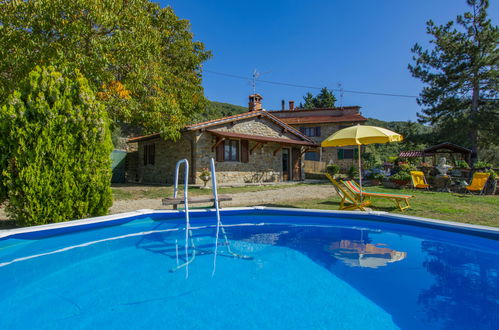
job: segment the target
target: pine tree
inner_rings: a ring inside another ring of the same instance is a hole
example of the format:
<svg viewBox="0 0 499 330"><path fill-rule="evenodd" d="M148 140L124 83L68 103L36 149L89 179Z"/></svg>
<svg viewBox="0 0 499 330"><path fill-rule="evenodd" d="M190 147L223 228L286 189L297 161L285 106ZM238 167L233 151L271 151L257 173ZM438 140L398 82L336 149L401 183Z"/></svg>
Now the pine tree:
<svg viewBox="0 0 499 330"><path fill-rule="evenodd" d="M330 90L325 87L315 96L309 92L303 97L305 103L300 103L299 107L303 109L322 108L331 108L335 106L336 98L331 90Z"/></svg>
<svg viewBox="0 0 499 330"><path fill-rule="evenodd" d="M418 78L425 84L417 103L424 107L422 113L418 114L421 122L430 123L442 129L457 127L462 131L467 130L467 144L472 150L472 162L477 161L477 150L481 141L490 144L498 143L499 121L497 108L498 80L499 51L497 46L499 39L499 32L498 27L493 25L487 14L489 2L485 0L466 0L472 11L456 17L456 23L451 21L444 25L437 26L432 20L427 22L427 33L433 36L431 43L433 47L429 50L423 50L422 46L417 44L412 48L414 64L409 64L409 69L414 77Z"/></svg>
<svg viewBox="0 0 499 330"><path fill-rule="evenodd" d="M71 73L63 74L50 67L44 68L36 67L18 89L14 91L0 107L0 146L1 150L0 166L2 191L7 199L7 214L20 225L36 225L105 214L113 202L110 187L111 170L110 155L112 147L108 121L104 107L96 98L87 81L77 70Z"/></svg>

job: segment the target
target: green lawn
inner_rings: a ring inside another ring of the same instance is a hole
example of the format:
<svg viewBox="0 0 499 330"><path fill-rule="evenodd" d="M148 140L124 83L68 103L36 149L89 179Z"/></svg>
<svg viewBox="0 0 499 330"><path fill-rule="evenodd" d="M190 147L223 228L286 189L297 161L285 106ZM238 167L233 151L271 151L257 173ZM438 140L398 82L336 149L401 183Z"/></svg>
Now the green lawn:
<svg viewBox="0 0 499 330"><path fill-rule="evenodd" d="M391 189L379 187L369 187L368 191L399 193L415 195L411 202L411 208L402 212L395 207L395 203L389 200L374 198L371 207L373 210L404 214L421 217L483 225L497 227L499 227L499 196L481 196L450 193ZM294 202L290 205L286 203L277 203L267 206L282 207L292 207L333 210L338 209L340 200L339 196L330 198L320 199L304 200L300 202Z"/></svg>
<svg viewBox="0 0 499 330"><path fill-rule="evenodd" d="M403 190L398 190L380 187L372 187L366 190L416 195L411 201L411 208L401 213L391 200L373 198L371 209L379 211L384 211L436 219L499 227L499 196L481 196L450 193ZM144 198L160 198L173 195L173 187L135 186L126 187L113 187L114 200L120 200ZM340 197L326 197L322 199L306 199L293 203L281 202L266 205L277 207L291 207L321 209L338 210ZM255 186L224 188L219 189L219 194L233 194L238 193L281 189L290 185L271 185L269 186ZM211 189L201 189L193 188L188 190L191 196L195 196L212 194ZM313 189L314 185L308 185ZM252 206L249 202L247 206Z"/></svg>
<svg viewBox="0 0 499 330"><path fill-rule="evenodd" d="M162 198L173 195L173 186L117 186L112 188L114 200L124 200L146 198L154 199L158 198ZM218 194L232 194L246 192L252 192L281 189L286 187L290 187L290 185L269 185L265 186L250 186L236 187L218 188ZM189 196L212 195L212 189L189 188ZM311 184L298 184L296 185L309 186L314 186ZM179 195L183 193L183 189L179 189Z"/></svg>

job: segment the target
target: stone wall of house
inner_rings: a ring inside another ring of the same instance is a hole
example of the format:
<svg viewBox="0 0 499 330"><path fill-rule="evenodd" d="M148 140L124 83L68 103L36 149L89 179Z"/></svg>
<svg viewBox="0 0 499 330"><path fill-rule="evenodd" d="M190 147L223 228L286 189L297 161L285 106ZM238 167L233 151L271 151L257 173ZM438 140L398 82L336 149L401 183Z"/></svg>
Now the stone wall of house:
<svg viewBox="0 0 499 330"><path fill-rule="evenodd" d="M279 182L282 181L282 150L279 150L274 157L274 151L279 148L279 144L275 143L267 143L251 152L247 163L237 162L232 161L216 162L217 180L220 184L231 183ZM213 135L207 132L201 132L197 139L195 156L196 158L196 183L202 183L199 177L201 171L205 168L210 168L210 159L216 157L215 151L212 148L216 141ZM253 141L249 141L249 151L258 143Z"/></svg>
<svg viewBox="0 0 499 330"><path fill-rule="evenodd" d="M243 134L247 134L280 138L286 138L296 140L301 140L297 136L289 132L283 130L282 127L276 124L270 120L266 118L262 117L261 118L255 117L257 118L251 118L210 128L212 130L228 131Z"/></svg>
<svg viewBox="0 0 499 330"><path fill-rule="evenodd" d="M191 143L189 139L192 135L192 133L188 132L182 134L182 137L176 141L166 140L159 138L139 142L138 159L137 174L138 182L150 184L173 184L175 167L178 160L185 158L190 161L191 155ZM151 144L155 144L155 158L154 165L150 164L144 165L144 147ZM179 176L183 181L183 175ZM183 169L181 169L181 173L183 173Z"/></svg>

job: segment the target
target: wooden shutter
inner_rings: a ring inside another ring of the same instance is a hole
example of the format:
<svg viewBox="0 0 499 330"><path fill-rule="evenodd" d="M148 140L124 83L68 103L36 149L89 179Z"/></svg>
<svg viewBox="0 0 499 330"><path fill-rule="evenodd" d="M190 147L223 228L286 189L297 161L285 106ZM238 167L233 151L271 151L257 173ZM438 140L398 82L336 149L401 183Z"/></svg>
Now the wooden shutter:
<svg viewBox="0 0 499 330"><path fill-rule="evenodd" d="M217 162L223 162L224 160L224 142L222 142L218 144L216 148L216 157L215 157ZM217 144L219 142L221 138L219 137L217 137L216 140Z"/></svg>
<svg viewBox="0 0 499 330"><path fill-rule="evenodd" d="M249 151L248 140L241 140L241 162L246 163L250 162L249 161Z"/></svg>
<svg viewBox="0 0 499 330"><path fill-rule="evenodd" d="M321 127L319 126L320 127L315 127L315 135L316 137L320 137L321 135Z"/></svg>
<svg viewBox="0 0 499 330"><path fill-rule="evenodd" d="M343 149L338 149L338 160L340 160L344 159Z"/></svg>

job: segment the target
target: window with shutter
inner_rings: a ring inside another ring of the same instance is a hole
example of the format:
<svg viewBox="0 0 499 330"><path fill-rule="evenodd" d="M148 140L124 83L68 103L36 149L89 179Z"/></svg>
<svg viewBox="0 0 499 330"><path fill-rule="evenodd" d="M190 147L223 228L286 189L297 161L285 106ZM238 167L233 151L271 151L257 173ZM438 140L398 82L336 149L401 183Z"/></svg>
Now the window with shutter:
<svg viewBox="0 0 499 330"><path fill-rule="evenodd" d="M343 159L353 159L354 157L354 150L352 149L344 149L343 152Z"/></svg>
<svg viewBox="0 0 499 330"><path fill-rule="evenodd" d="M315 127L315 135L316 137L320 137L321 135L321 127Z"/></svg>
<svg viewBox="0 0 499 330"><path fill-rule="evenodd" d="M337 155L339 160L345 159L343 157L343 149L338 149L338 153Z"/></svg>

